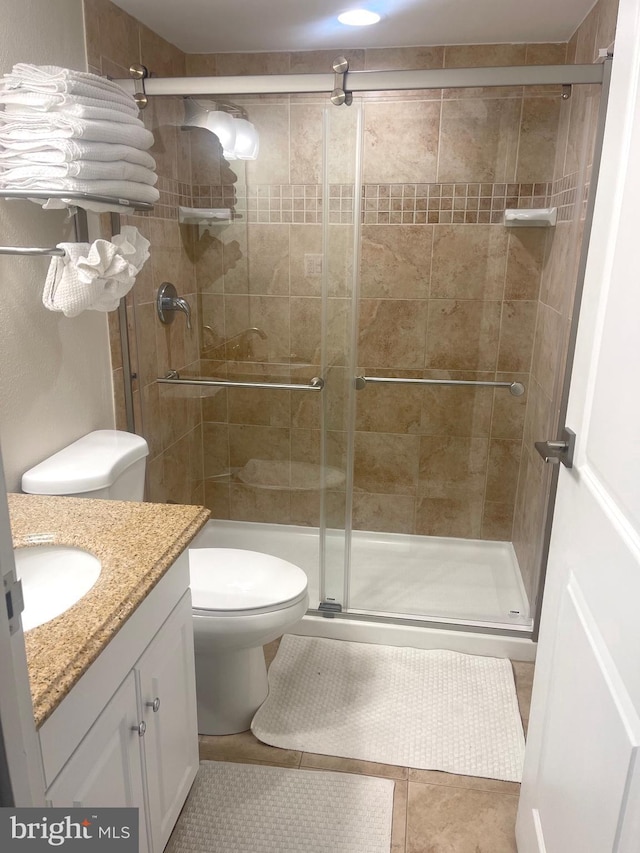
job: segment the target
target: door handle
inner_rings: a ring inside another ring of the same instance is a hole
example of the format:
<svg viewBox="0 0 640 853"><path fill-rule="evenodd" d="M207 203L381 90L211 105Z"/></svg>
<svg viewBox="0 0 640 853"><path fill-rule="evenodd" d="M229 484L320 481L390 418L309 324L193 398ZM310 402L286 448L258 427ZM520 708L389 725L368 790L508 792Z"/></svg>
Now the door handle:
<svg viewBox="0 0 640 853"><path fill-rule="evenodd" d="M558 440L543 441L535 442L535 448L546 463L557 464L562 463L565 467L570 468L573 466L573 458L575 445L576 435L573 431L566 427L562 430L562 438Z"/></svg>

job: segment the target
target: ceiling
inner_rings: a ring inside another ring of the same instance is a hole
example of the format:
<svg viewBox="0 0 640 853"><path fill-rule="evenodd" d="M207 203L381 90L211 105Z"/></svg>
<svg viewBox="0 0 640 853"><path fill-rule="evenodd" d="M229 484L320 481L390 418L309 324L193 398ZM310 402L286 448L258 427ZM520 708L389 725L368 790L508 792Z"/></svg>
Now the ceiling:
<svg viewBox="0 0 640 853"><path fill-rule="evenodd" d="M483 43L554 42L568 41L596 0L445 0L178 0L115 0L116 4L185 52L196 53L272 51L293 51L323 49ZM346 10L361 7L376 11L383 16L381 23L368 27L345 27L337 22L337 15Z"/></svg>

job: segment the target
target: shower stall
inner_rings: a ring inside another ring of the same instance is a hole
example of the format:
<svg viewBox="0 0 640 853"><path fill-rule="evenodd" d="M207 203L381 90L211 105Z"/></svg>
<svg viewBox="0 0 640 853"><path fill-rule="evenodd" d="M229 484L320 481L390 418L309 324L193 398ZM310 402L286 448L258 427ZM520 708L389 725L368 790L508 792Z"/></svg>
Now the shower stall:
<svg viewBox="0 0 640 853"><path fill-rule="evenodd" d="M327 636L427 645L473 650L510 649L515 657L529 655L543 584L555 470L535 452L534 442L554 438L563 422L563 400L594 186L607 65L566 65L559 54L555 65L243 77L148 78L146 122L154 132L161 176L164 156L176 145L182 174L161 178L161 219L130 217L151 239L153 263L128 301L128 342L132 358L129 421L151 444L147 500L204 503L213 517L194 546L240 547L275 554L301 566L308 573L311 609L300 630ZM229 159L212 131L184 124L185 102L194 99L214 110L247 117L261 137L257 160ZM159 324L154 299L164 281L172 282L191 308L191 330L179 313L170 327Z"/></svg>

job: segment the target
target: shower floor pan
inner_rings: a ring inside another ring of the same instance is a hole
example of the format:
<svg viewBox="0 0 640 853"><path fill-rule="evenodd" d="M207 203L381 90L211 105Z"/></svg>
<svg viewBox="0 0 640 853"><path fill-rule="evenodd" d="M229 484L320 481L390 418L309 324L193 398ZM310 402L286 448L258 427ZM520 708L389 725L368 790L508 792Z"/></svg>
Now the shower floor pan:
<svg viewBox="0 0 640 853"><path fill-rule="evenodd" d="M351 563L349 617L330 618L308 613L294 633L341 639L425 648L443 648L470 653L506 656L523 660L533 660L536 646L524 635L531 627L528 604L514 550L511 543L354 531L351 546ZM193 548L211 547L242 548L272 554L300 566L307 573L311 608L319 604L319 532L317 528L289 525L219 520L210 520L192 544ZM331 584L331 571L342 572L343 531L329 531L326 539L328 588L340 588L340 584ZM517 635L510 637L495 633L506 629Z"/></svg>

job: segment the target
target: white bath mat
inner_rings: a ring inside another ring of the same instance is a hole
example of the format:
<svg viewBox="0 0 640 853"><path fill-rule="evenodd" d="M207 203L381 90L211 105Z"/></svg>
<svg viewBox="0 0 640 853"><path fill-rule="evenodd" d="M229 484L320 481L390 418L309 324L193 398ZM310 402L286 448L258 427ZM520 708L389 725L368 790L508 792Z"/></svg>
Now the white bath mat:
<svg viewBox="0 0 640 853"><path fill-rule="evenodd" d="M206 761L201 763L195 782L165 853L389 853L394 785L392 781L342 773L284 769L275 767Z"/></svg>
<svg viewBox="0 0 640 853"><path fill-rule="evenodd" d="M269 670L269 696L252 721L252 731L259 740L278 747L404 766L520 782L524 752L524 738L510 660L468 655L443 650L429 651L286 635Z"/></svg>

